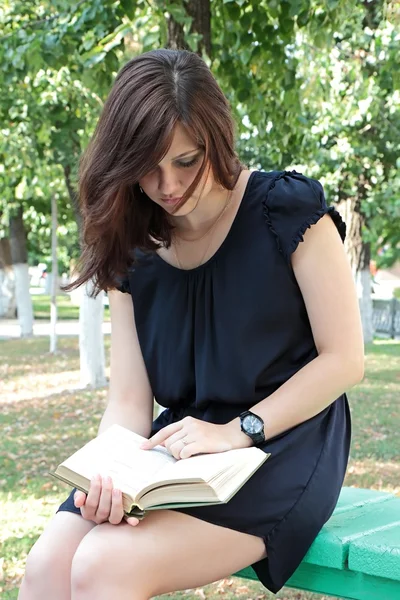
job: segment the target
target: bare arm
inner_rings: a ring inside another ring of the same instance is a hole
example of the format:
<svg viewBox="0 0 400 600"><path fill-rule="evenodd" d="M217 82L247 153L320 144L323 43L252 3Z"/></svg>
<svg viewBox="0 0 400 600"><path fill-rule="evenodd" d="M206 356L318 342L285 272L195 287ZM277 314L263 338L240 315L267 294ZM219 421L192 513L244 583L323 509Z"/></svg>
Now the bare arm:
<svg viewBox="0 0 400 600"><path fill-rule="evenodd" d="M111 318L111 351L110 362L111 372L108 404L100 424L99 433L104 431L113 424L118 424L148 438L151 432L153 412L153 397L138 339L135 323L133 306L131 296L117 291L110 291L109 295ZM112 524L119 524L124 517L121 492L113 489L113 484L110 478L101 478L99 474L92 479L88 495L78 490L75 494L75 506L79 507L83 518L99 524L108 521ZM139 521L132 517L126 519L129 525L137 525Z"/></svg>
<svg viewBox="0 0 400 600"><path fill-rule="evenodd" d="M329 405L344 392L361 381L364 374L364 342L358 301L350 266L337 230L330 216L326 215L305 233L304 240L292 255L292 267L304 299L316 347L319 355L300 370L271 395L251 408L257 414L264 419L266 439L271 438L316 415ZM239 419L234 419L228 426L234 438L233 446L251 445L251 439L240 431Z"/></svg>
<svg viewBox="0 0 400 600"><path fill-rule="evenodd" d="M153 414L153 396L141 351L136 330L132 300L131 296L117 291L110 291L109 296L111 319L110 383L108 404L100 424L99 433L115 423L132 430L145 437L149 437L151 430Z"/></svg>

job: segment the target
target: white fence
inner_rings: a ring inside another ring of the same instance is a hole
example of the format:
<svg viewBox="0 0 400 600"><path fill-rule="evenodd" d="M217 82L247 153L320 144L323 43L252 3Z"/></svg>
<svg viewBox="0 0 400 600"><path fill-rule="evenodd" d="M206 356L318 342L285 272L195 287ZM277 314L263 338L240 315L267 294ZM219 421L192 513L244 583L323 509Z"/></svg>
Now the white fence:
<svg viewBox="0 0 400 600"><path fill-rule="evenodd" d="M383 300L373 299L373 322L374 332L388 334L393 340L396 336L400 336L400 300L393 298L390 300Z"/></svg>

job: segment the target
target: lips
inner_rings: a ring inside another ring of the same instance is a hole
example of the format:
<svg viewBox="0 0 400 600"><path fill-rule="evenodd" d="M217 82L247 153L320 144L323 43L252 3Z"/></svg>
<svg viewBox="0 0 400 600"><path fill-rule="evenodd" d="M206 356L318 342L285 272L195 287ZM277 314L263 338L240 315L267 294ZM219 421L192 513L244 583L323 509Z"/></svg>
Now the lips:
<svg viewBox="0 0 400 600"><path fill-rule="evenodd" d="M182 198L180 197L176 198L161 198L162 202L169 205L173 205L176 204L181 201Z"/></svg>

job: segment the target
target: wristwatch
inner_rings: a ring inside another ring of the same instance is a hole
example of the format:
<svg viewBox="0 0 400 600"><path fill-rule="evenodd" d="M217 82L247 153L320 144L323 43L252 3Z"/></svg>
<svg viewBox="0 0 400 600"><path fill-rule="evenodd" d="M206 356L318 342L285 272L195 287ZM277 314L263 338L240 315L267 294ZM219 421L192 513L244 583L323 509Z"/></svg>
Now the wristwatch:
<svg viewBox="0 0 400 600"><path fill-rule="evenodd" d="M265 442L264 426L264 422L262 418L255 414L250 411L244 411L239 415L240 421L241 430L253 440L255 446Z"/></svg>

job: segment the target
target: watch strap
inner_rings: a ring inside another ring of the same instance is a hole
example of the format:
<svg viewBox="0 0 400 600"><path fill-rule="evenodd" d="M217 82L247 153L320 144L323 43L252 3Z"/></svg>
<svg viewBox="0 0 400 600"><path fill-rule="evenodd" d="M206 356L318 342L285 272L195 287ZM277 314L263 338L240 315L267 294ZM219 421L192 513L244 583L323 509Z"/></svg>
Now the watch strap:
<svg viewBox="0 0 400 600"><path fill-rule="evenodd" d="M242 420L247 416L252 415L256 417L260 420L264 423L263 419L257 415L256 415L250 411L247 410L242 412L239 416L241 421L241 428L243 432L251 438L255 446L256 445L260 444L266 441L265 439L264 426L261 432L257 433L251 433L251 434L243 429L242 424Z"/></svg>

